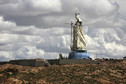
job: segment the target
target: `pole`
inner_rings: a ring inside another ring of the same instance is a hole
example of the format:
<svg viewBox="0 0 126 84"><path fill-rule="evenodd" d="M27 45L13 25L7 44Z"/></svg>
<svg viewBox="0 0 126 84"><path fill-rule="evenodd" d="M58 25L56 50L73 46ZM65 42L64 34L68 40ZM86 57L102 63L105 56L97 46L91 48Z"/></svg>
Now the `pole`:
<svg viewBox="0 0 126 84"><path fill-rule="evenodd" d="M73 40L73 24L71 20L71 50L72 52Z"/></svg>

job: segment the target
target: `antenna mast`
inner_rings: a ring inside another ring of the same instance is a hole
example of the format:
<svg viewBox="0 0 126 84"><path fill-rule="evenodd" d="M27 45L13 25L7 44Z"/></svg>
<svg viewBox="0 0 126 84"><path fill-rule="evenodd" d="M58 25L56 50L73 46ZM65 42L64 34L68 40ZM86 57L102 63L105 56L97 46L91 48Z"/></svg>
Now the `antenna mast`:
<svg viewBox="0 0 126 84"><path fill-rule="evenodd" d="M73 40L73 22L71 20L71 23L64 23L66 24L70 24L71 26L71 35L70 46L72 52Z"/></svg>
<svg viewBox="0 0 126 84"><path fill-rule="evenodd" d="M71 20L71 45L70 46L72 52L73 40L73 24Z"/></svg>

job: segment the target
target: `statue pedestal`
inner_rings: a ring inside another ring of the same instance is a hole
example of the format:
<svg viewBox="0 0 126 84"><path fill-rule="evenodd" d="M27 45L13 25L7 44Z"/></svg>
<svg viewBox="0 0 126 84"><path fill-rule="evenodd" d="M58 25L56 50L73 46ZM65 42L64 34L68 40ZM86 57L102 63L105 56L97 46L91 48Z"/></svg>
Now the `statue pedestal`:
<svg viewBox="0 0 126 84"><path fill-rule="evenodd" d="M74 50L76 51L71 51L69 54L68 59L91 59L89 55L89 53L87 53L87 50Z"/></svg>

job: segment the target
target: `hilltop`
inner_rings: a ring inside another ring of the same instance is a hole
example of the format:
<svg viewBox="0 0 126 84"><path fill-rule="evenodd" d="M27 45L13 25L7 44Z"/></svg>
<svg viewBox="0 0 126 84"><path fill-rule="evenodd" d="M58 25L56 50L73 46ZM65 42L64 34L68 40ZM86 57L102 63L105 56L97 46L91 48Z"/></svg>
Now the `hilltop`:
<svg viewBox="0 0 126 84"><path fill-rule="evenodd" d="M39 67L21 66L17 65L9 64L0 65L0 84L9 84L7 83L14 84L23 84L21 83L28 84L26 83L33 84L49 84L47 83L56 84L92 84L117 84L121 83L122 84L126 84L126 60L121 60L119 61L112 62L110 61L99 62L98 64L92 64L94 63L89 64L85 63L84 64L80 64L62 65L55 65L48 67Z"/></svg>

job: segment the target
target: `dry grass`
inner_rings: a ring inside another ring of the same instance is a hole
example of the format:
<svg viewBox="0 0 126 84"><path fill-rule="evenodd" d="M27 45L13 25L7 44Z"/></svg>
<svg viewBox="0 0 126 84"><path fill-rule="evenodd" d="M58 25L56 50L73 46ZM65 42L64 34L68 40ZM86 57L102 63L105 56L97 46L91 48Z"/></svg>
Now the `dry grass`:
<svg viewBox="0 0 126 84"><path fill-rule="evenodd" d="M22 66L7 64L0 66L0 84L7 84L9 83L16 84L14 83L19 84L25 83L24 84L30 83L33 84L37 83L38 84L126 84L126 61L121 61L117 62L105 61L107 62L102 62L98 64L80 64L68 65L64 65L58 66L60 65L54 65L50 67L34 67Z"/></svg>

